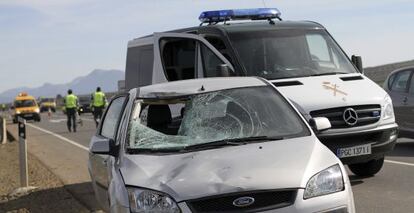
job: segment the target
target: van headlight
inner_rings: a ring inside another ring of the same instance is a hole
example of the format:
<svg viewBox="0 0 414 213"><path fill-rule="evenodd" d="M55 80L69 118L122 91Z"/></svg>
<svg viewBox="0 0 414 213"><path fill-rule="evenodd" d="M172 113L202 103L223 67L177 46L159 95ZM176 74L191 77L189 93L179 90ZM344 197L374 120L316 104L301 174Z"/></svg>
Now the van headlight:
<svg viewBox="0 0 414 213"><path fill-rule="evenodd" d="M340 167L337 163L336 165L330 167L318 173L311 178L310 179L307 184L306 187L304 194L304 199L307 199L315 197L329 194L341 191L345 190L344 189L344 184L342 172Z"/></svg>
<svg viewBox="0 0 414 213"><path fill-rule="evenodd" d="M40 113L40 109L38 108L37 107L34 111L37 113Z"/></svg>
<svg viewBox="0 0 414 213"><path fill-rule="evenodd" d="M394 113L392 101L391 97L387 94L384 99L384 105L382 118L383 120L392 119L394 118Z"/></svg>
<svg viewBox="0 0 414 213"><path fill-rule="evenodd" d="M131 212L136 213L156 213L161 212L176 213L180 213L181 211L175 201L168 195L163 193L145 189L133 188L127 188Z"/></svg>

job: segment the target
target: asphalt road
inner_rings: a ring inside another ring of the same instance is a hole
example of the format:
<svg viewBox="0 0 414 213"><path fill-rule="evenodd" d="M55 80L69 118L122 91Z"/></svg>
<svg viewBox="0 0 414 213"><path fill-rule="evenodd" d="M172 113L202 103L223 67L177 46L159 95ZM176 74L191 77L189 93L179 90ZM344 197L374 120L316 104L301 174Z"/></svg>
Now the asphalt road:
<svg viewBox="0 0 414 213"><path fill-rule="evenodd" d="M398 143L394 151L387 156L383 169L375 177L367 178L359 178L353 175L349 172L356 205L357 212L376 213L382 212L386 213L397 212L414 212L414 140L406 139L399 139ZM78 126L78 132L74 133L68 133L66 126L66 116L58 113L49 118L44 114L40 123L33 123L27 128L32 128L32 131L44 133L48 132L49 138L52 133L63 142L79 144L84 147L88 147L90 138L96 131L95 125L90 114L86 114L81 116L83 120L83 126ZM68 140L61 140L64 138Z"/></svg>

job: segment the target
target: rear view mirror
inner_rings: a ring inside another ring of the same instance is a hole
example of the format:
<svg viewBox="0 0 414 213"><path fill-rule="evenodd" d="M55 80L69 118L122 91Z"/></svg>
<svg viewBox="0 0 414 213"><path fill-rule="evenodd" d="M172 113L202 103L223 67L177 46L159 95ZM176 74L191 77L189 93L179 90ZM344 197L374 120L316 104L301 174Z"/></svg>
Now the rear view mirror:
<svg viewBox="0 0 414 213"><path fill-rule="evenodd" d="M311 127L312 127L314 131L320 132L331 128L331 124L328 118L324 117L316 117L311 119L310 119L309 123Z"/></svg>
<svg viewBox="0 0 414 213"><path fill-rule="evenodd" d="M228 77L233 75L231 73L235 72L226 64L221 64L217 66L217 76L224 77Z"/></svg>
<svg viewBox="0 0 414 213"><path fill-rule="evenodd" d="M94 141L90 149L90 152L94 154L106 155L110 155L115 156L115 152L114 152L113 148L111 148L114 143L115 142L111 139L101 139L103 140Z"/></svg>
<svg viewBox="0 0 414 213"><path fill-rule="evenodd" d="M359 72L363 74L364 73L362 60L361 56L352 55L351 59L353 64L354 64L359 71Z"/></svg>

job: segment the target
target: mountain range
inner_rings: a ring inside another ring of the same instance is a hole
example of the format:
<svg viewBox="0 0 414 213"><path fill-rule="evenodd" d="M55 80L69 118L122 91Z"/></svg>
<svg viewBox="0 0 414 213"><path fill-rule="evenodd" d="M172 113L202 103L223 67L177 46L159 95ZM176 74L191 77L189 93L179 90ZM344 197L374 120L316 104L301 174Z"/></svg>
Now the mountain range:
<svg viewBox="0 0 414 213"><path fill-rule="evenodd" d="M62 84L56 84L46 83L42 86L33 88L25 87L21 87L7 90L1 93L0 94L0 103L4 103L11 102L18 93L22 92L26 92L31 95L37 97L43 96L44 97L55 97L59 94L63 96L66 95L68 89L72 89L74 93L78 95L85 94L90 94L95 91L97 86L100 86L104 92L113 92L118 90L117 84L119 80L123 80L125 76L124 72L120 70L106 70L96 69L87 75L76 78L70 82Z"/></svg>

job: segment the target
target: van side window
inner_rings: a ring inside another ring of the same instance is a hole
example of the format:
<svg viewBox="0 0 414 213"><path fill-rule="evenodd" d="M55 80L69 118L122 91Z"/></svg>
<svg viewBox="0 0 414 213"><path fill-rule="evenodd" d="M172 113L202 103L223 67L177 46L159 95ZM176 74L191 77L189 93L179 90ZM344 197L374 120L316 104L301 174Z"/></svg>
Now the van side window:
<svg viewBox="0 0 414 213"><path fill-rule="evenodd" d="M167 77L168 81L173 81L187 79L191 79L195 78L196 64L196 41L192 39L170 38L165 38L160 40L160 44L161 50L162 61Z"/></svg>
<svg viewBox="0 0 414 213"><path fill-rule="evenodd" d="M406 92L407 90L407 85L409 78L411 74L411 71L407 70L408 71L404 71L396 73L394 78L393 81L392 83L391 81L391 86L390 90L396 92Z"/></svg>
<svg viewBox="0 0 414 213"><path fill-rule="evenodd" d="M225 63L212 52L208 47L203 44L201 44L201 52L203 64L204 76L207 77L220 77L219 66Z"/></svg>
<svg viewBox="0 0 414 213"><path fill-rule="evenodd" d="M137 81L139 86L151 85L152 79L152 74L154 59L153 45L144 45L146 46L141 46L128 48L127 55L126 72L130 74L126 80L126 88L136 87Z"/></svg>

